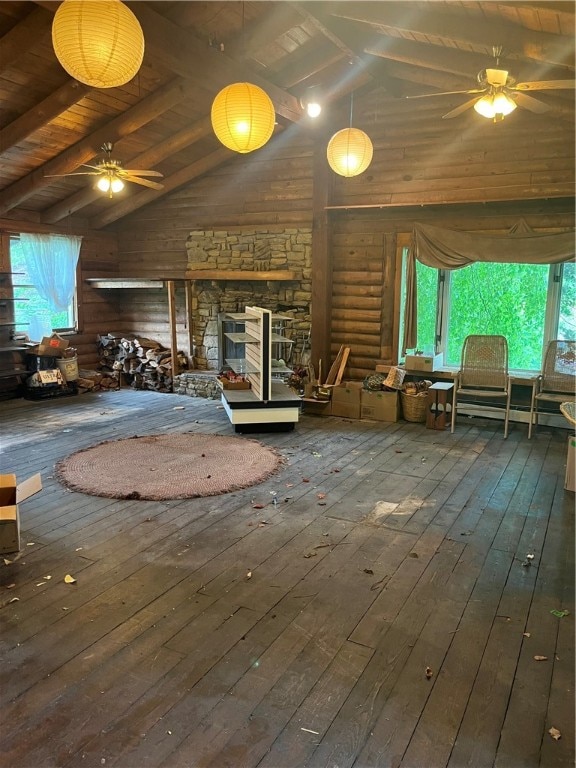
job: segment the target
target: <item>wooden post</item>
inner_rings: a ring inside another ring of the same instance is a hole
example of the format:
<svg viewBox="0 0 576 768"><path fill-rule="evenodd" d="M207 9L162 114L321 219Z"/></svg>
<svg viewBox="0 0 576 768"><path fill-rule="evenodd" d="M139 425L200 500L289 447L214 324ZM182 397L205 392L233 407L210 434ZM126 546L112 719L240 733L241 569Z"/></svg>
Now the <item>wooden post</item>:
<svg viewBox="0 0 576 768"><path fill-rule="evenodd" d="M326 143L323 137L315 143L314 156L313 191L312 269L311 324L311 359L317 370L321 359L329 370L331 358L331 319L332 297L332 266L329 249L328 214L326 208L333 179L325 155L325 147Z"/></svg>
<svg viewBox="0 0 576 768"><path fill-rule="evenodd" d="M188 330L188 348L189 356L193 366L194 356L194 326L195 322L194 315L195 308L194 304L195 292L195 281L186 280L184 284L185 290L186 313Z"/></svg>
<svg viewBox="0 0 576 768"><path fill-rule="evenodd" d="M172 379L179 374L178 355L176 323L176 311L175 307L176 303L175 290L175 282L170 279L167 283L170 333L170 342L172 366Z"/></svg>

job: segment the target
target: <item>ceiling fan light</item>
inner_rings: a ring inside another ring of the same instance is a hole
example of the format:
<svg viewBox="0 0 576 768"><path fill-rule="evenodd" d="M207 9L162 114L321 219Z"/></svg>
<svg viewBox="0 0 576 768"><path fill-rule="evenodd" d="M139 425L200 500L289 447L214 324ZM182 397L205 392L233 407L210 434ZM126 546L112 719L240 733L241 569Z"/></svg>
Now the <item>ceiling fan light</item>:
<svg viewBox="0 0 576 768"><path fill-rule="evenodd" d="M227 86L218 93L213 102L211 110L211 121L214 132L221 143L228 148L239 153L247 153L260 148L269 140L273 133L275 121L275 113L274 106L269 96L259 87L249 83L236 83Z"/></svg>
<svg viewBox="0 0 576 768"><path fill-rule="evenodd" d="M505 116L509 114L515 110L517 106L515 102L506 94L503 92L499 92L494 96L493 103L495 113Z"/></svg>
<svg viewBox="0 0 576 768"><path fill-rule="evenodd" d="M131 80L137 73L142 63L144 51L144 37L140 24L132 11L119 0L63 0L55 14L52 27L52 40L55 54L63 68L75 79L87 85L99 88L108 88L120 86Z"/></svg>
<svg viewBox="0 0 576 768"><path fill-rule="evenodd" d="M485 95L477 101L474 105L474 110L479 114L484 117L489 119L493 119L496 115L496 111L494 107L493 99L492 95Z"/></svg>
<svg viewBox="0 0 576 768"><path fill-rule="evenodd" d="M112 193L117 193L123 190L124 188L124 183L121 179L117 177L113 177L111 181L110 186Z"/></svg>
<svg viewBox="0 0 576 768"><path fill-rule="evenodd" d="M107 176L101 176L96 183L96 187L103 192L109 192L111 187L111 179Z"/></svg>
<svg viewBox="0 0 576 768"><path fill-rule="evenodd" d="M327 147L327 159L330 166L335 173L347 177L357 176L366 170L371 162L373 154L373 145L367 134L359 129L353 128L347 128L339 131L331 137Z"/></svg>

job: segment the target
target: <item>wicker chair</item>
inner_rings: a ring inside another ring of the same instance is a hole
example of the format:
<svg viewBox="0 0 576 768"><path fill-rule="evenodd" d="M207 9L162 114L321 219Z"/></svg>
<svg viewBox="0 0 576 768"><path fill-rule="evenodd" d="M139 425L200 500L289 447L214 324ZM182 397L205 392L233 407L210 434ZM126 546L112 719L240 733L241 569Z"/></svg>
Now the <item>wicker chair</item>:
<svg viewBox="0 0 576 768"><path fill-rule="evenodd" d="M533 424L538 425L538 406L540 402L553 402L561 404L567 401L570 395L574 399L576 380L576 340L554 340L549 342L546 352L543 367L534 387L531 400L528 437L531 438Z"/></svg>
<svg viewBox="0 0 576 768"><path fill-rule="evenodd" d="M458 396L478 397L490 399L499 398L505 399L505 414L504 437L508 437L508 429L510 405L511 385L508 373L508 346L506 338L500 335L468 335L463 344L460 370L456 373L453 394L451 432L454 432L457 409Z"/></svg>

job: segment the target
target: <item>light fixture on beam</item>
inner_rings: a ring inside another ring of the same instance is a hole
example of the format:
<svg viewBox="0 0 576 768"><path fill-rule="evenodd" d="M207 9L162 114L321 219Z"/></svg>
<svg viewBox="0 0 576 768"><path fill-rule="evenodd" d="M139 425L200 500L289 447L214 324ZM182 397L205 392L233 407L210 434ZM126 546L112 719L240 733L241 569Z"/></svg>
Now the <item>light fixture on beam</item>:
<svg viewBox="0 0 576 768"><path fill-rule="evenodd" d="M144 52L144 37L140 24L132 11L119 0L63 0L55 14L52 26L52 40L55 54L63 68L75 79L92 87L109 88L123 85L132 79L140 69Z"/></svg>
<svg viewBox="0 0 576 768"><path fill-rule="evenodd" d="M320 89L316 86L310 86L301 98L300 103L302 107L310 118L316 118L321 114L322 108L320 97Z"/></svg>
<svg viewBox="0 0 576 768"><path fill-rule="evenodd" d="M373 156L373 146L371 140L365 132L352 126L353 98L352 93L350 117L350 127L339 131L333 135L327 146L327 160L333 171L342 176L347 177L357 176L366 170L370 164Z"/></svg>
<svg viewBox="0 0 576 768"><path fill-rule="evenodd" d="M262 147L271 137L274 129L275 119L275 113L274 106L269 96L259 87L250 83L235 83L227 86L218 93L213 102L211 110L211 121L214 132L221 143L228 148L239 153L248 153Z"/></svg>
<svg viewBox="0 0 576 768"><path fill-rule="evenodd" d="M516 103L502 90L497 90L480 98L474 105L474 110L483 117L496 121L501 120L507 115L514 111L517 107Z"/></svg>

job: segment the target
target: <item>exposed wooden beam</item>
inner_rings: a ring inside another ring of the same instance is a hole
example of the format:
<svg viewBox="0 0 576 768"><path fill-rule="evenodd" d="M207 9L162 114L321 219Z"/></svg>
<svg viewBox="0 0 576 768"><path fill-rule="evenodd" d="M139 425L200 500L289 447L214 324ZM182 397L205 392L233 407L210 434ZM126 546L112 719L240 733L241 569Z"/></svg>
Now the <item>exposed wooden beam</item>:
<svg viewBox="0 0 576 768"><path fill-rule="evenodd" d="M180 101L192 86L189 82L178 78L155 91L131 108L42 166L12 184L0 192L0 215L12 209L31 196L37 191L51 183L50 175L65 174L71 172L95 156L100 150L102 143L106 141L114 141L133 132L143 125L149 122Z"/></svg>
<svg viewBox="0 0 576 768"><path fill-rule="evenodd" d="M366 52L370 54L420 67L424 69L432 69L460 76L464 73L468 72L472 75L492 64L491 58L481 55L432 46L424 43L411 42L394 38L382 37L380 42L366 46Z"/></svg>
<svg viewBox="0 0 576 768"><path fill-rule="evenodd" d="M68 80L66 83L28 111L9 124L0 131L0 154L17 144L67 110L90 92L92 88L75 80Z"/></svg>
<svg viewBox="0 0 576 768"><path fill-rule="evenodd" d="M201 62L202 77L207 86L213 88L216 92L227 84L245 79L263 88L273 101L276 112L281 116L292 122L298 122L303 115L303 111L297 99L271 82L248 70L246 66L204 43L185 30L180 28L142 2L127 3L139 20L145 36L147 49L155 59L177 74L188 77L196 73Z"/></svg>
<svg viewBox="0 0 576 768"><path fill-rule="evenodd" d="M6 34L0 40L1 55L0 60L0 72L6 70L20 56L37 45L39 39L49 32L53 14L43 8L35 7L22 21L17 24Z"/></svg>
<svg viewBox="0 0 576 768"><path fill-rule="evenodd" d="M152 169L165 158L198 141L212 132L210 118L206 117L198 121L193 125L184 129L155 145L150 149L122 163L128 167L146 169ZM70 196L43 212L41 220L45 223L55 223L102 197L102 192L94 189L92 184L87 187Z"/></svg>
<svg viewBox="0 0 576 768"><path fill-rule="evenodd" d="M174 174L161 180L164 187L163 191L148 190L135 194L119 203L109 210L92 219L90 225L92 229L100 229L166 194L171 191L187 183L230 160L236 154L230 150L223 148L217 150Z"/></svg>
<svg viewBox="0 0 576 768"><path fill-rule="evenodd" d="M457 43L474 46L478 52L486 51L489 55L493 46L502 46L506 55L523 56L556 65L574 67L574 61L569 52L573 50L573 40L567 36L529 30L499 18L496 23L482 16L463 13L458 18L454 12L446 13L436 7L430 10L415 9L410 3L367 2L337 3L326 3L325 12L339 17L362 22L415 35L422 35L433 44L435 38L449 44Z"/></svg>

